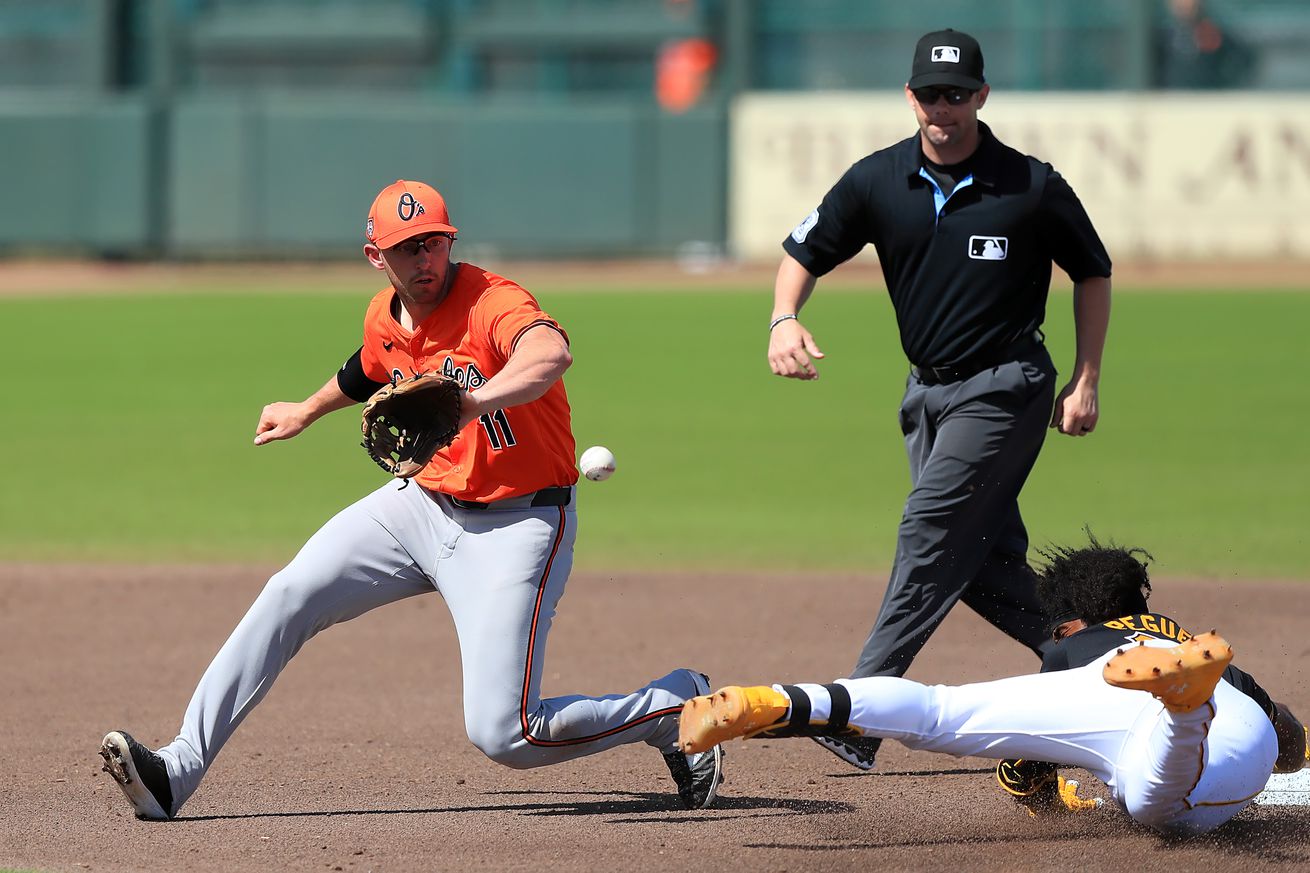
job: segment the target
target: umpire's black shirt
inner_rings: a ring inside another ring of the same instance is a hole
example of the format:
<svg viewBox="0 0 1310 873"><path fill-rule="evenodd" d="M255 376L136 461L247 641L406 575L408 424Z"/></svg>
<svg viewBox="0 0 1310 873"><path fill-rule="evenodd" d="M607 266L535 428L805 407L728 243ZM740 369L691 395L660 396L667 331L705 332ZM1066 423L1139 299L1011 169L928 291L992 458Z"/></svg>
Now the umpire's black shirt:
<svg viewBox="0 0 1310 873"><path fill-rule="evenodd" d="M813 276L824 275L871 243L876 247L897 318L903 349L911 364L938 367L963 365L992 357L1042 324L1053 260L1075 280L1110 276L1110 259L1076 195L1054 168L1003 144L980 122L980 146L962 167L945 168L960 180L953 190L944 192L926 165L918 134L870 155L853 165L825 196L821 204L783 243L785 250ZM960 169L972 171L960 179Z"/></svg>

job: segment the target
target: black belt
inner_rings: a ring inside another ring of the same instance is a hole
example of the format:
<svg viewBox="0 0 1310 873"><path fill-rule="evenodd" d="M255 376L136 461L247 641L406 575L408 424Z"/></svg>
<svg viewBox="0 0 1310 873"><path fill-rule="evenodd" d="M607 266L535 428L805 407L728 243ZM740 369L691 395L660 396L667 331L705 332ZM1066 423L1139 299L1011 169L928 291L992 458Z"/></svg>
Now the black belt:
<svg viewBox="0 0 1310 873"><path fill-rule="evenodd" d="M997 352L982 356L951 366L938 367L914 366L911 371L917 380L926 385L948 384L965 380L983 371L1017 359L1042 346L1045 337L1039 329L1029 333Z"/></svg>
<svg viewBox="0 0 1310 873"><path fill-rule="evenodd" d="M478 511L492 509L515 509L554 506L567 506L571 501L572 488L568 486L547 487L534 493L490 502L480 502L451 498L452 504L461 509Z"/></svg>

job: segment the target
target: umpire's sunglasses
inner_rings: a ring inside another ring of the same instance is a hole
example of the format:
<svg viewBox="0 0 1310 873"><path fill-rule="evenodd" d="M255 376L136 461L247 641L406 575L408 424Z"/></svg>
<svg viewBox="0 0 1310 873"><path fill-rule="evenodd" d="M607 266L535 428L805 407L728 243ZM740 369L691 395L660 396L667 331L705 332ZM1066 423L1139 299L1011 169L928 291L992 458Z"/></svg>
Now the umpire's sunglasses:
<svg viewBox="0 0 1310 873"><path fill-rule="evenodd" d="M949 106L958 106L968 101L976 91L961 87L952 87L946 88L929 86L912 89L912 93L916 101L923 106L933 106L944 96Z"/></svg>

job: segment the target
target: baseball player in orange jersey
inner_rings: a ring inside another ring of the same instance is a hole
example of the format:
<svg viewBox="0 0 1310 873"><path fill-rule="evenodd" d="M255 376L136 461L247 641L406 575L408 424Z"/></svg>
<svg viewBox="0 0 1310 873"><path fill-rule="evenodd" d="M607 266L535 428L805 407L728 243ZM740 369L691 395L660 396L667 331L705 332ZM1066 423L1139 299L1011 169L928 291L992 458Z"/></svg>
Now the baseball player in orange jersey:
<svg viewBox="0 0 1310 873"><path fill-rule="evenodd" d="M960 686L930 686L893 676L841 679L827 685L730 686L684 704L680 743L685 752L702 751L729 738L745 736L872 736L896 739L912 749L1003 759L996 772L1000 785L1032 810L1084 811L1098 804L1077 796L1077 785L1057 776L1056 763L1084 768L1102 780L1132 819L1164 833L1193 834L1214 829L1251 803L1274 772L1297 772L1309 763L1306 728L1284 704L1275 702L1251 676L1231 664L1232 648L1213 632L1194 637L1174 620L1146 609L1150 588L1142 551L1100 545L1094 538L1088 548L1045 550L1049 563L1037 583L1054 642L1040 673Z"/></svg>
<svg viewBox="0 0 1310 873"><path fill-rule="evenodd" d="M540 690L546 639L570 571L576 532L574 442L562 374L571 364L567 335L526 290L506 278L450 258L455 232L440 193L421 182L398 181L378 194L367 218L365 256L391 280L367 308L362 348L319 391L301 403L273 403L263 409L254 441L258 446L295 436L324 414L363 401L384 384L421 372L441 372L456 379L463 389L460 434L409 483L392 480L326 522L287 567L273 576L199 681L175 741L153 752L121 730L107 734L100 755L141 819L171 819L197 788L224 744L302 645L322 629L407 597L439 592L451 611L461 650L467 736L495 762L519 769L549 765L640 740L662 751L684 805L700 809L714 802L721 776L721 751L685 755L677 750L677 716L685 699L710 691L707 677L692 669L678 669L627 695L541 699Z"/></svg>

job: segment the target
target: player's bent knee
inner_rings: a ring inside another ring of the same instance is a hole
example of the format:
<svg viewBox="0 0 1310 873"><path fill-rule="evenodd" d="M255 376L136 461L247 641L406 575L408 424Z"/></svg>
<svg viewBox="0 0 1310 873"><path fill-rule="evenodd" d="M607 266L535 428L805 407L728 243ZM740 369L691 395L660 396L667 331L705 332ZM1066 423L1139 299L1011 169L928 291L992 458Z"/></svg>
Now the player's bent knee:
<svg viewBox="0 0 1310 873"><path fill-rule="evenodd" d="M1195 836L1206 833L1220 826L1233 817L1244 805L1231 810L1220 808L1200 808L1177 814L1162 815L1150 813L1140 816L1129 811L1134 820L1164 836L1172 838L1181 838Z"/></svg>
<svg viewBox="0 0 1310 873"><path fill-rule="evenodd" d="M528 769L548 763L539 752L520 731L508 732L469 727L468 734L470 741L488 758L497 764L515 769Z"/></svg>
<svg viewBox="0 0 1310 873"><path fill-rule="evenodd" d="M1218 806L1189 808L1180 800L1165 802L1142 797L1127 799L1126 810L1134 821L1163 835L1176 838L1197 835L1214 829L1236 815L1246 804L1226 804Z"/></svg>
<svg viewBox="0 0 1310 873"><path fill-rule="evenodd" d="M1137 803L1128 802L1126 809L1131 818L1137 823L1164 834L1173 834L1178 833L1177 820L1180 813L1185 810L1180 802L1176 808L1168 809L1161 804Z"/></svg>
<svg viewBox="0 0 1310 873"><path fill-rule="evenodd" d="M310 607L312 598L310 588L300 580L300 576L288 567L273 575L266 584L259 598L267 606L275 610L279 615L290 618L306 614Z"/></svg>

